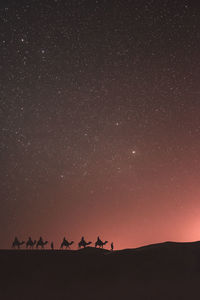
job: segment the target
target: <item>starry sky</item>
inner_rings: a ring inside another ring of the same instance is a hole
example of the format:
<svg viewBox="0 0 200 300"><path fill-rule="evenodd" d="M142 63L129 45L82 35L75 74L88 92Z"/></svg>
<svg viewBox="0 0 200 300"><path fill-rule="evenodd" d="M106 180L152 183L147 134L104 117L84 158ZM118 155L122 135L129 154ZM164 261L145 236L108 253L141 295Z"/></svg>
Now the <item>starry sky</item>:
<svg viewBox="0 0 200 300"><path fill-rule="evenodd" d="M200 16L197 1L181 0L125 0L41 0L13 1L5 0L0 3L0 214L0 248L8 248L15 235L24 240L29 236L36 240L40 236L58 245L63 236L78 243L83 234L86 240L95 241L97 236L114 243L115 248L135 247L168 240L179 241L191 241L200 239L200 83Z"/></svg>

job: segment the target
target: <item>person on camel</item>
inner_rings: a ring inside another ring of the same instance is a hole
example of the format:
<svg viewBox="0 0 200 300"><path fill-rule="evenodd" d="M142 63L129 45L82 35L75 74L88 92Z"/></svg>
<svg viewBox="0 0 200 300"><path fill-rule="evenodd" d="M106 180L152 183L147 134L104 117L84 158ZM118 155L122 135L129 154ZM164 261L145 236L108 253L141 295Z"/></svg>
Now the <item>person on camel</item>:
<svg viewBox="0 0 200 300"><path fill-rule="evenodd" d="M102 242L99 236L97 238L97 243L102 243Z"/></svg>
<svg viewBox="0 0 200 300"><path fill-rule="evenodd" d="M95 244L95 248L99 247L100 248L104 248L102 247L108 243L108 241L103 242L100 238L98 235L97 240Z"/></svg>
<svg viewBox="0 0 200 300"><path fill-rule="evenodd" d="M43 250L44 246L49 242L47 241L44 242L42 237L40 237L36 245L36 248L41 247Z"/></svg>
<svg viewBox="0 0 200 300"><path fill-rule="evenodd" d="M82 236L81 240L78 244L79 249L80 248L83 247L84 248L91 244L93 242L86 242L83 236Z"/></svg>
<svg viewBox="0 0 200 300"><path fill-rule="evenodd" d="M65 237L63 239L63 243L64 245L67 241Z"/></svg>
<svg viewBox="0 0 200 300"><path fill-rule="evenodd" d="M81 240L81 244L85 244L86 242L83 236L82 236Z"/></svg>
<svg viewBox="0 0 200 300"><path fill-rule="evenodd" d="M34 245L36 244L36 240L33 241L31 237L29 237L26 243L26 248L29 248L33 249Z"/></svg>
<svg viewBox="0 0 200 300"><path fill-rule="evenodd" d="M29 236L27 243L29 244L33 244L32 238L30 237Z"/></svg>
<svg viewBox="0 0 200 300"><path fill-rule="evenodd" d="M14 243L15 244L19 244L20 243L18 238L16 237L15 236L13 244Z"/></svg>
<svg viewBox="0 0 200 300"><path fill-rule="evenodd" d="M40 237L38 242L41 243L43 243L43 239L44 238Z"/></svg>
<svg viewBox="0 0 200 300"><path fill-rule="evenodd" d="M22 241L21 243L17 237L15 237L13 243L12 244L12 248L18 247L17 248L19 249L21 245L22 245L26 242Z"/></svg>

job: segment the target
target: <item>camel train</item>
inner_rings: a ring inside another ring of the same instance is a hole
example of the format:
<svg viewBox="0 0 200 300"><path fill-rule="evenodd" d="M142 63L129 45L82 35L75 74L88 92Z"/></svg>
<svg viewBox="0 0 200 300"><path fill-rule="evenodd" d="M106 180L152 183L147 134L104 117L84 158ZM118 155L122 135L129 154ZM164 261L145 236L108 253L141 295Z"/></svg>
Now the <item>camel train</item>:
<svg viewBox="0 0 200 300"><path fill-rule="evenodd" d="M27 241L28 242L22 241L20 242L16 236L12 244L12 248L16 249L14 248L20 249L20 247L24 244L26 245L26 249L33 249L35 245L36 249L42 248L40 249L43 249L48 243L48 241L44 241L42 237L40 237L38 241L34 240L34 242L30 236ZM73 243L74 245L74 241L69 242L65 237L64 237L60 247L60 249L66 248L64 249L70 249L70 247ZM86 242L84 237L83 236L78 244L78 249L85 248L93 243L91 241L87 242ZM105 245L109 242L107 241L103 242L98 235L97 240L95 243L95 248L97 248L98 247L103 249L104 245ZM54 249L53 244L53 242L51 242L51 247L52 251ZM113 241L111 244L111 251L113 251Z"/></svg>

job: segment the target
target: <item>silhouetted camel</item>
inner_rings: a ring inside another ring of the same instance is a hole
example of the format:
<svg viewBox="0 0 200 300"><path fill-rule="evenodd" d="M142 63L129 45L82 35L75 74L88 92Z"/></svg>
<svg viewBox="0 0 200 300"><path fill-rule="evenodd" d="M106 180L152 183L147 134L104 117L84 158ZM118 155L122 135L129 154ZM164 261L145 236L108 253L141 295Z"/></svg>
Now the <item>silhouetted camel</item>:
<svg viewBox="0 0 200 300"><path fill-rule="evenodd" d="M62 242L60 248L63 248L63 245L64 247L67 242L66 238L64 237Z"/></svg>
<svg viewBox="0 0 200 300"><path fill-rule="evenodd" d="M12 248L18 247L17 248L19 249L21 245L22 245L26 242L22 241L21 243L17 238L15 238L12 244Z"/></svg>
<svg viewBox="0 0 200 300"><path fill-rule="evenodd" d="M36 249L37 248L40 246L43 250L44 246L49 242L47 241L44 242L42 238L40 238L37 243L36 245Z"/></svg>
<svg viewBox="0 0 200 300"><path fill-rule="evenodd" d="M104 245L108 243L108 241L106 241L104 242L99 239L99 240L96 241L95 246L95 247L99 246L99 248L103 248Z"/></svg>
<svg viewBox="0 0 200 300"><path fill-rule="evenodd" d="M62 243L61 244L61 248L60 246L61 250L65 245L66 248L70 248L70 244L71 245L75 242L73 241L69 242L64 238Z"/></svg>
<svg viewBox="0 0 200 300"><path fill-rule="evenodd" d="M32 241L32 240L30 237L26 243L26 248L32 248L32 250L35 244L36 244L36 240Z"/></svg>
<svg viewBox="0 0 200 300"><path fill-rule="evenodd" d="M78 244L79 249L80 248L83 247L84 248L92 243L93 242L86 242L83 236L81 240Z"/></svg>

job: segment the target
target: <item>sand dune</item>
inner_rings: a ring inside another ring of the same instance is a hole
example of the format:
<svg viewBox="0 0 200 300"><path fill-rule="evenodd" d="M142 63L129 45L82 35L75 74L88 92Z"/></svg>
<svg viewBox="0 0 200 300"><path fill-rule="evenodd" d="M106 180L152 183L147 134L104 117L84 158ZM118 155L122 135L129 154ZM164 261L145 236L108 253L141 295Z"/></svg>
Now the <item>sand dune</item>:
<svg viewBox="0 0 200 300"><path fill-rule="evenodd" d="M188 243L183 243L165 242L167 243L156 244L134 249L127 249L113 252L103 249L97 249L90 247L79 250L56 251L46 250L0 250L0 270L1 274L0 289L0 299L22 300L25 299L92 299L136 299L140 300L147 299L198 299L200 278L200 242Z"/></svg>

